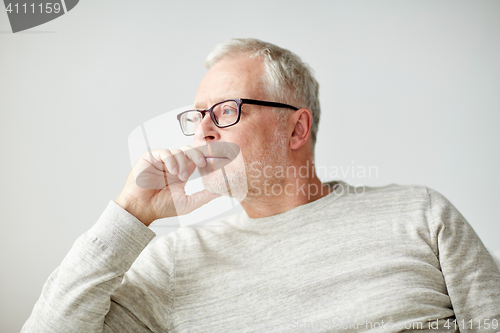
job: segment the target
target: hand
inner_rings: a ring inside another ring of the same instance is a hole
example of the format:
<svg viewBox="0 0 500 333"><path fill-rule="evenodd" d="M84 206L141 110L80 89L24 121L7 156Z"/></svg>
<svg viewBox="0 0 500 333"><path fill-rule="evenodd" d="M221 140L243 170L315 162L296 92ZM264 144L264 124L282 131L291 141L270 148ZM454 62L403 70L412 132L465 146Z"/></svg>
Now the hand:
<svg viewBox="0 0 500 333"><path fill-rule="evenodd" d="M220 195L205 190L186 196L185 187L187 180L197 167L202 168L208 165L202 152L189 146L185 146L181 149L171 150L164 149L154 150L143 155L129 173L125 186L115 202L137 218L147 226L157 219L187 214L216 198Z"/></svg>

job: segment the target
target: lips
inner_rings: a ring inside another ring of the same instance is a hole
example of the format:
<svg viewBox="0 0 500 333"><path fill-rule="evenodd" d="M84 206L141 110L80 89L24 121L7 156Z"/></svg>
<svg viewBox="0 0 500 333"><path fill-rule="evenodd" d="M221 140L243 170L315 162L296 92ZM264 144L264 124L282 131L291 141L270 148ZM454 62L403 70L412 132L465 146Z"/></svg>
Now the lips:
<svg viewBox="0 0 500 333"><path fill-rule="evenodd" d="M206 159L207 163L217 162L223 160L230 160L229 158L225 157L206 156L205 157L205 161Z"/></svg>
<svg viewBox="0 0 500 333"><path fill-rule="evenodd" d="M203 146L196 147L204 156L206 160L207 164L204 168L199 168L201 174L206 174L217 170L223 167L228 164L238 156L240 149L236 144L225 142L213 142Z"/></svg>
<svg viewBox="0 0 500 333"><path fill-rule="evenodd" d="M205 172L205 173L210 172L212 172L219 169L223 167L231 162L231 160L227 158L211 157L207 157L206 159L207 165L203 168Z"/></svg>

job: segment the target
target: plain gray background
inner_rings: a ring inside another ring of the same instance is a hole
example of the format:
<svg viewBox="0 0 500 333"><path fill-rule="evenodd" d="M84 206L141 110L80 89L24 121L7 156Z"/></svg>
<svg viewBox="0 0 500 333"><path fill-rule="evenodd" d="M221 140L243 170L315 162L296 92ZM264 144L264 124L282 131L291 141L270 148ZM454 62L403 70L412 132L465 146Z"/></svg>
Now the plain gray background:
<svg viewBox="0 0 500 333"><path fill-rule="evenodd" d="M321 86L322 119L320 124L316 159L318 165L335 166L350 174L340 178L354 185L424 184L444 194L462 212L490 250L499 251L500 192L500 156L500 1L246 1L110 1L84 0L67 14L53 21L22 33L12 35L5 10L0 10L0 135L1 155L0 332L17 332L28 317L47 277L58 265L77 237L91 227L107 204L120 192L130 168L127 143L128 134L142 123L156 116L192 102L199 82L205 72L204 59L216 44L230 37L255 37L289 48L313 67ZM379 173L368 178L352 176L347 167L363 168L375 165ZM154 227L160 234L172 230L159 223Z"/></svg>

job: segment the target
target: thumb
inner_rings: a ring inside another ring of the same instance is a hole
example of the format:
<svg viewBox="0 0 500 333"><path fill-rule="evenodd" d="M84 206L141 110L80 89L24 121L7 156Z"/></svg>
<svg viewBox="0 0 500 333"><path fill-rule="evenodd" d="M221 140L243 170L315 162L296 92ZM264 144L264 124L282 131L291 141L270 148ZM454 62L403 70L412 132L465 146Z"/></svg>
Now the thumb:
<svg viewBox="0 0 500 333"><path fill-rule="evenodd" d="M191 195L187 196L187 198L182 214L187 214L197 209L211 201L221 196L221 194L214 193L205 189L203 190L195 193Z"/></svg>

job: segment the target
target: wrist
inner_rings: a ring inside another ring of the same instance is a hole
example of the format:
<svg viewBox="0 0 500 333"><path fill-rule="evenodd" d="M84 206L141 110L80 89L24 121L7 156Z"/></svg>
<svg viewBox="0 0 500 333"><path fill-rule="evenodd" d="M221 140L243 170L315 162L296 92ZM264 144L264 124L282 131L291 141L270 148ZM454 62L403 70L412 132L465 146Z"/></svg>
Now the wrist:
<svg viewBox="0 0 500 333"><path fill-rule="evenodd" d="M142 214L141 213L139 209L137 209L135 205L129 200L127 200L120 195L115 199L115 203L116 203L130 214L132 215L145 225L148 226L154 221L152 220L147 218Z"/></svg>

